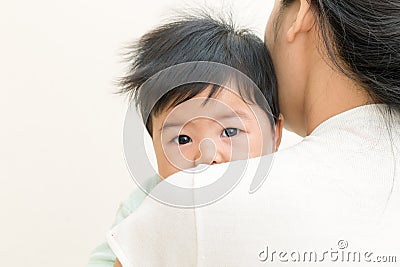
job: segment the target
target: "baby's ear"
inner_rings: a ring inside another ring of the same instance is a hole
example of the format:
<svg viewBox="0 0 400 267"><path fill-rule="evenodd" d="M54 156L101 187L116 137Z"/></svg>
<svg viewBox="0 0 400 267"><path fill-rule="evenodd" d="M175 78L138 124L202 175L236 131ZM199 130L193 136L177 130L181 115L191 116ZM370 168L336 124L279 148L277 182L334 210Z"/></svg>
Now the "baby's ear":
<svg viewBox="0 0 400 267"><path fill-rule="evenodd" d="M283 126L284 122L284 118L282 114L280 114L275 125L274 140L275 143L274 152L278 151L278 149L280 145L282 137Z"/></svg>

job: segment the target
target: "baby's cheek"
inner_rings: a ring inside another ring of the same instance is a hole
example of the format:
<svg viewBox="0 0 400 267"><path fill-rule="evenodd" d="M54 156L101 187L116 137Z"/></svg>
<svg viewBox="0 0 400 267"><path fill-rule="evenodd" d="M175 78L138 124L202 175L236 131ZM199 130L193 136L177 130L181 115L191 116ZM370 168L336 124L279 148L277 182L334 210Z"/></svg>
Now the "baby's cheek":
<svg viewBox="0 0 400 267"><path fill-rule="evenodd" d="M166 178L171 175L180 171L171 161L171 160L164 156L162 160L158 162L158 168L161 178Z"/></svg>
<svg viewBox="0 0 400 267"><path fill-rule="evenodd" d="M167 168L159 173L162 179L168 178L170 176L180 171L180 170L173 167L169 168L167 166Z"/></svg>
<svg viewBox="0 0 400 267"><path fill-rule="evenodd" d="M238 160L244 160L249 158L250 156L251 151L250 146L251 141L248 135L243 133L231 139L231 147L230 151L231 155L231 161Z"/></svg>
<svg viewBox="0 0 400 267"><path fill-rule="evenodd" d="M172 147L164 146L163 162L158 165L159 167L160 175L165 176L163 177L169 176L177 172L194 167L192 158L190 158L190 149L186 146L181 146L173 145ZM163 174L160 174L162 170Z"/></svg>
<svg viewBox="0 0 400 267"><path fill-rule="evenodd" d="M177 172L177 168L174 167L169 157L168 158L168 153L166 153L167 149L163 146L159 145L160 146L156 145L153 147L155 148L156 158L157 160L158 172L161 177L161 178L165 178Z"/></svg>
<svg viewBox="0 0 400 267"><path fill-rule="evenodd" d="M259 157L268 154L272 153L273 143L273 139L271 134L267 132L262 133L259 131L251 133L249 136L249 158Z"/></svg>
<svg viewBox="0 0 400 267"><path fill-rule="evenodd" d="M195 146L193 143L189 143L189 144L179 146L176 150L176 154L177 162L186 162L188 163L193 161L196 157Z"/></svg>

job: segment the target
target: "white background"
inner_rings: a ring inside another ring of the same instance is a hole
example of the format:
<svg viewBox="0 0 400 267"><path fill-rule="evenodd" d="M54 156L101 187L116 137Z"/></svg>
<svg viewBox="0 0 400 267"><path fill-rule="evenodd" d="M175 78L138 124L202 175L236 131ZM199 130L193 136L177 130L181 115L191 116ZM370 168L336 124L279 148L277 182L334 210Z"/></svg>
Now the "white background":
<svg viewBox="0 0 400 267"><path fill-rule="evenodd" d="M128 104L125 98L113 94L117 89L114 83L117 77L122 75L125 66L120 55L122 48L171 15L176 10L189 6L203 6L203 1L184 1L180 0L154 1L121 0L117 1L79 0L59 1L52 0L22 1L2 1L0 11L0 186L1 235L0 250L1 266L85 266L92 249L104 240L105 233L112 223L116 211L120 202L126 198L135 186L125 166L122 143L122 130L124 115ZM207 5L215 10L232 10L239 24L253 28L262 39L265 25L273 4L273 0L229 1L214 1ZM282 146L286 148L300 139L294 135L285 133Z"/></svg>

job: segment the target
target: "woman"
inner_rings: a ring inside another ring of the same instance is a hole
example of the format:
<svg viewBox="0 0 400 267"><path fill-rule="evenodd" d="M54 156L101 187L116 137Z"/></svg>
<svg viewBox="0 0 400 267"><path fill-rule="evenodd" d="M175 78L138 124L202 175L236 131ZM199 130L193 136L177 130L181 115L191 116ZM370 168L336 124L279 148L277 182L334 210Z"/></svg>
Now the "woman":
<svg viewBox="0 0 400 267"><path fill-rule="evenodd" d="M254 174L250 167L240 182L226 197L211 205L194 209L171 208L148 197L138 210L112 231L108 241L124 266L250 266L266 262L277 265L282 262L299 262L307 266L314 260L326 266L338 261L349 263L349 259L328 257L329 252L354 251L370 251L362 255L359 261L375 262L374 249L387 255L398 252L399 223L400 135L400 0L367 1L363 0L340 1L334 0L276 0L274 9L267 26L265 40L271 51L277 72L279 88L279 100L285 120L285 127L305 137L304 141L293 147L275 154L274 161L266 181L253 195L248 193ZM223 171L220 166L213 166L204 174L191 176L180 173L171 177L175 182L193 180L217 175ZM305 256L309 250L317 252Z"/></svg>
<svg viewBox="0 0 400 267"><path fill-rule="evenodd" d="M399 26L400 1L376 1L373 5L368 1L305 1L283 0L275 2L275 6L266 30L266 44L271 50L279 81L280 104L285 116L286 122L285 127L302 136L307 136L322 122L333 116L356 107L372 103L386 103L391 110L400 111L400 67L399 46L400 30Z"/></svg>

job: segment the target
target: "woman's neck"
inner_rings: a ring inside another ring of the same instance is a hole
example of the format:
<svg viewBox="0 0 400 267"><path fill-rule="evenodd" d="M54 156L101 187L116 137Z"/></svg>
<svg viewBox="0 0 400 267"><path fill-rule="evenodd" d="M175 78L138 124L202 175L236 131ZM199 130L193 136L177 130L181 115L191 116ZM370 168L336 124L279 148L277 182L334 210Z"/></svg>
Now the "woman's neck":
<svg viewBox="0 0 400 267"><path fill-rule="evenodd" d="M332 69L323 59L319 64L314 65L307 82L307 89L304 98L304 124L305 126L303 135L308 135L320 124L326 120L336 115L351 109L364 105L373 103L373 102L367 90L340 72Z"/></svg>

